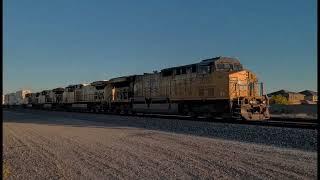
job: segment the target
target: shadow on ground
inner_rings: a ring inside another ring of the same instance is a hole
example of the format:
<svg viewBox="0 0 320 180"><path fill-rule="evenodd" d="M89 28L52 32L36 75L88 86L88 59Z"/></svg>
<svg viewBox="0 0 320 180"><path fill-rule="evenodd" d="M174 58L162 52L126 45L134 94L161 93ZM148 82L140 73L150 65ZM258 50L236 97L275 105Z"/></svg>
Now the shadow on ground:
<svg viewBox="0 0 320 180"><path fill-rule="evenodd" d="M30 123L52 125L60 125L76 127L112 128L140 128L148 130L156 130L174 133L193 135L212 138L216 138L237 141L270 145L278 147L292 148L310 151L317 151L317 131L313 130L292 128L270 127L265 126L247 125L224 123L204 122L188 121L173 119L152 118L125 116L109 115L84 113L64 112L58 112L35 110L18 109L20 110L4 110L3 120L4 122L25 123Z"/></svg>

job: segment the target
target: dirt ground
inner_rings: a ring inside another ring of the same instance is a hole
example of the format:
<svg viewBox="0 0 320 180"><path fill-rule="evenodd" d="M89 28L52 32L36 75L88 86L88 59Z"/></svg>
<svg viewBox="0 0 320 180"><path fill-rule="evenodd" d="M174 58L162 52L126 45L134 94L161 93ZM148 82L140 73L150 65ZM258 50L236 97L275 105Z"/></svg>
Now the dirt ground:
<svg viewBox="0 0 320 180"><path fill-rule="evenodd" d="M272 145L253 143L219 137L204 137L191 134L187 134L142 128L115 124L111 125L103 122L93 122L88 120L96 118L87 114L83 114L72 117L57 113L14 112L4 111L4 129L3 141L4 159L7 164L10 173L8 179L213 179L317 179L317 153L313 149L285 148ZM131 123L135 122L135 117L120 117ZM104 114L103 118L107 121L109 116ZM308 139L308 135L300 138ZM277 129L271 133L277 134ZM312 131L313 136L317 133Z"/></svg>

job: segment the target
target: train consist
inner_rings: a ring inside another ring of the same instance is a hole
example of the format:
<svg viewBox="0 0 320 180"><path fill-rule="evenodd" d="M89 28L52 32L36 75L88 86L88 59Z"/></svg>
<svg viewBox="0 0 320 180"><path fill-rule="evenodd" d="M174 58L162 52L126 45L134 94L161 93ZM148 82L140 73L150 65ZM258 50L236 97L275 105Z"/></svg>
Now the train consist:
<svg viewBox="0 0 320 180"><path fill-rule="evenodd" d="M109 80L93 82L89 84L83 84L71 85L64 88L58 88L35 93L29 93L25 94L25 100L19 103L25 107L58 110L98 112L107 112L127 114L142 113L173 114L196 116L239 118L246 120L265 120L270 118L268 107L268 101L267 97L263 92L263 83L259 82L255 73L243 68L238 59L226 57L217 57L204 60L198 63L164 69L159 72L145 73L142 75L134 75L114 78ZM5 96L5 105L11 105L8 100L10 94Z"/></svg>

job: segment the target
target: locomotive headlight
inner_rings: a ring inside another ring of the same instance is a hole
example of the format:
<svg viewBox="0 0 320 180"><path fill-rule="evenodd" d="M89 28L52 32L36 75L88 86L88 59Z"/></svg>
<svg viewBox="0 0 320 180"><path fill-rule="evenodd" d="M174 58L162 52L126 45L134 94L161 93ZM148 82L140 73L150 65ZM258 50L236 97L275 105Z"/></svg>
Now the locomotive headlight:
<svg viewBox="0 0 320 180"><path fill-rule="evenodd" d="M250 104L253 104L253 101L249 101Z"/></svg>
<svg viewBox="0 0 320 180"><path fill-rule="evenodd" d="M264 100L263 103L264 104L267 102Z"/></svg>

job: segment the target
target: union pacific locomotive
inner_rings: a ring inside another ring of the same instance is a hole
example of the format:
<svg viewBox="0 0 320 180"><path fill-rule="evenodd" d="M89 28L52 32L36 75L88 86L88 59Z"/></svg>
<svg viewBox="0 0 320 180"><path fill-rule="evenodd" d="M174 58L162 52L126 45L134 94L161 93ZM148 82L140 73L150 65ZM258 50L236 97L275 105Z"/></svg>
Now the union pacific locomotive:
<svg viewBox="0 0 320 180"><path fill-rule="evenodd" d="M198 63L164 69L159 72L145 73L142 75L134 75L114 78L109 80L93 82L89 84L81 84L73 85L63 88L58 88L51 90L47 90L37 93L30 93L26 95L27 100L26 106L28 107L58 110L99 112L108 112L128 114L141 113L176 114L194 116L220 117L227 118L240 118L246 120L265 120L270 118L268 107L268 100L263 91L263 83L258 81L256 74L244 68L237 58L226 57L214 57L216 58L205 59Z"/></svg>

